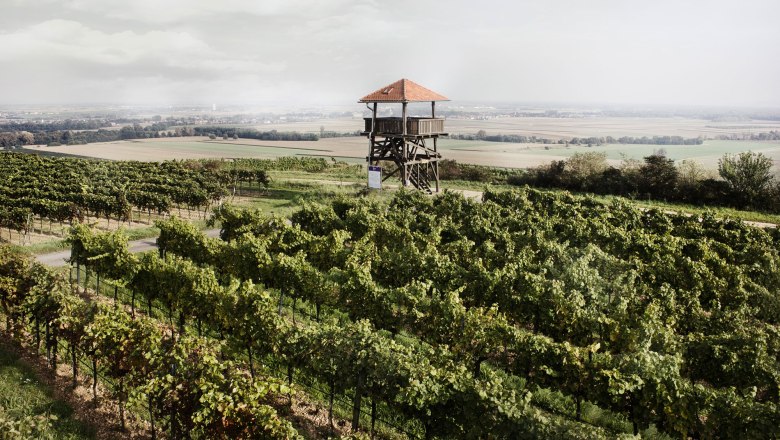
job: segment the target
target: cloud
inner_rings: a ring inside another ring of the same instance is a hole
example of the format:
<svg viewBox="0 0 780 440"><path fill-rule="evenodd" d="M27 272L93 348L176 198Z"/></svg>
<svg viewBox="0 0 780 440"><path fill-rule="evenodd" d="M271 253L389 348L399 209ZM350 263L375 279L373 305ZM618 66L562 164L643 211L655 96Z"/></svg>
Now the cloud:
<svg viewBox="0 0 780 440"><path fill-rule="evenodd" d="M11 33L0 34L0 91L6 102L24 102L32 100L36 102L110 102L115 101L141 103L192 102L202 98L208 99L229 93L235 96L237 87L254 89L261 85L269 87L267 79L282 76L287 67L283 60L262 60L250 53L243 53L239 56L218 49L190 33L183 31L167 30L103 32L72 20L54 19L29 26Z"/></svg>
<svg viewBox="0 0 780 440"><path fill-rule="evenodd" d="M130 31L108 33L93 29L74 21L56 19L43 22L10 34L0 34L0 55L3 64L13 63L17 60L34 59L42 60L49 59L60 61L67 60L79 61L105 65L118 65L127 66L146 61L154 61L165 67L174 67L199 70L220 70L234 72L251 72L278 71L284 68L281 63L265 63L247 58L235 60L210 47L207 43L185 32L169 31L152 31L141 33Z"/></svg>
<svg viewBox="0 0 780 440"><path fill-rule="evenodd" d="M137 90L155 90L154 95L182 101L225 95L235 99L286 99L304 103L309 100L351 102L371 90L405 76L458 100L634 102L712 104L774 103L780 99L780 63L770 55L780 41L780 29L774 22L780 3L763 0L746 0L738 5L724 0L713 0L705 6L666 0L635 5L616 0L525 2L498 0L478 5L470 1L396 0L388 3L375 0L220 0L7 0L0 21L0 94L5 101L33 90L66 100L95 96L107 101L144 98Z"/></svg>
<svg viewBox="0 0 780 440"><path fill-rule="evenodd" d="M234 0L135 0L131 1L115 0L14 0L20 4L56 5L66 10L95 14L110 18L153 24L166 24L198 20L207 20L220 21L227 16L247 15L256 17L277 18L285 16L293 16L297 17L308 16L312 17L329 15L361 5L372 5L374 0L266 0L256 1Z"/></svg>

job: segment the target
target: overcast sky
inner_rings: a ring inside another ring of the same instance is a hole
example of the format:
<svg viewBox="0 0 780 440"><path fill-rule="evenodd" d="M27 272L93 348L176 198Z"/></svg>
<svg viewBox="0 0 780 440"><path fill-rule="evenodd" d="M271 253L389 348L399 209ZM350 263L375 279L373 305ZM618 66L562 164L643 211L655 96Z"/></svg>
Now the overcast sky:
<svg viewBox="0 0 780 440"><path fill-rule="evenodd" d="M780 0L539 0L533 1L441 0L0 0L0 104L95 103L174 105L243 104L261 106L283 103L302 105L354 104L360 97L404 76L458 101L552 102L746 106L780 106Z"/></svg>

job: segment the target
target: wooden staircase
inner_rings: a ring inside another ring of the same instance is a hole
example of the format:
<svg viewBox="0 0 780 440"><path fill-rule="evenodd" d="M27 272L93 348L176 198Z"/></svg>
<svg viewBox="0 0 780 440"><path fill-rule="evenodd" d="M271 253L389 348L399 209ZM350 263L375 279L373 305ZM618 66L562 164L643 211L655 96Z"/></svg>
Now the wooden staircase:
<svg viewBox="0 0 780 440"><path fill-rule="evenodd" d="M420 173L419 170L420 166L417 164L409 174L408 181L410 183L417 189L425 192L429 194L433 194L433 191L430 185L427 171Z"/></svg>

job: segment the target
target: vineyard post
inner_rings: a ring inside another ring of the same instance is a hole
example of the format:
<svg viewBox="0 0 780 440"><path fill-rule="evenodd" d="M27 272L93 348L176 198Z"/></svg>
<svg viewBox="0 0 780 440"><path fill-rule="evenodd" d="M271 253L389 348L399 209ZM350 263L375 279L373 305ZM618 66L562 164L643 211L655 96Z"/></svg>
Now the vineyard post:
<svg viewBox="0 0 780 440"><path fill-rule="evenodd" d="M374 396L372 394L371 401L371 424L370 435L371 439L373 439L375 435L375 426L377 407L376 400Z"/></svg>
<svg viewBox="0 0 780 440"><path fill-rule="evenodd" d="M253 359L252 344L251 337L247 343L247 348L249 363L250 371L250 375L254 380L255 374Z"/></svg>
<svg viewBox="0 0 780 440"><path fill-rule="evenodd" d="M125 417L123 401L124 385L124 377L123 375L119 377L119 382L118 386L119 390L118 395L118 405L120 420L120 429L123 433L126 429Z"/></svg>
<svg viewBox="0 0 780 440"><path fill-rule="evenodd" d="M40 319L37 313L34 320L35 341L36 345L36 352L39 352L40 348Z"/></svg>
<svg viewBox="0 0 780 440"><path fill-rule="evenodd" d="M329 400L328 419L329 425L330 435L333 436L335 427L333 421L333 408L335 389L335 373L333 373L331 379L329 383Z"/></svg>
<svg viewBox="0 0 780 440"><path fill-rule="evenodd" d="M155 418L154 416L153 407L153 403L151 394L149 394L148 397L148 408L150 420L151 436L151 440L156 440Z"/></svg>
<svg viewBox="0 0 780 440"><path fill-rule="evenodd" d="M97 362L97 358L96 354L92 354L92 383L93 401L96 408L97 406L97 390L96 392L97 386L98 377Z"/></svg>
<svg viewBox="0 0 780 440"><path fill-rule="evenodd" d="M359 428L359 422L361 406L363 389L363 373L361 368L357 375L357 380L355 388L355 394L353 402L352 426L352 430L355 431Z"/></svg>
<svg viewBox="0 0 780 440"><path fill-rule="evenodd" d="M74 389L78 386L77 379L78 368L77 361L76 344L71 342L71 357L73 377L72 378L72 385Z"/></svg>
<svg viewBox="0 0 780 440"><path fill-rule="evenodd" d="M48 320L46 320L45 323L45 330L44 337L46 352L46 357L47 363L50 363L51 358L50 351L51 353L50 338L50 326Z"/></svg>
<svg viewBox="0 0 780 440"><path fill-rule="evenodd" d="M292 385L293 381L294 367L292 361L289 361L287 367L287 377L289 390L288 395L288 405L292 407Z"/></svg>

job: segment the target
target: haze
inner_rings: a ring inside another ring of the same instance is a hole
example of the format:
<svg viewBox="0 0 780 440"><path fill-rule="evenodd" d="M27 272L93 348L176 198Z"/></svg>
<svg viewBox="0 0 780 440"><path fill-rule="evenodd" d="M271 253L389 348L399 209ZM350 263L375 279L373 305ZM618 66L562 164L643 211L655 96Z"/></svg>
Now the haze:
<svg viewBox="0 0 780 440"><path fill-rule="evenodd" d="M404 76L460 101L543 102L777 107L780 102L780 28L777 24L780 1L593 1L565 0L526 2L509 1L339 0L209 1L195 0L0 0L0 104L76 104L179 105L183 104L298 105L353 105L362 95Z"/></svg>

